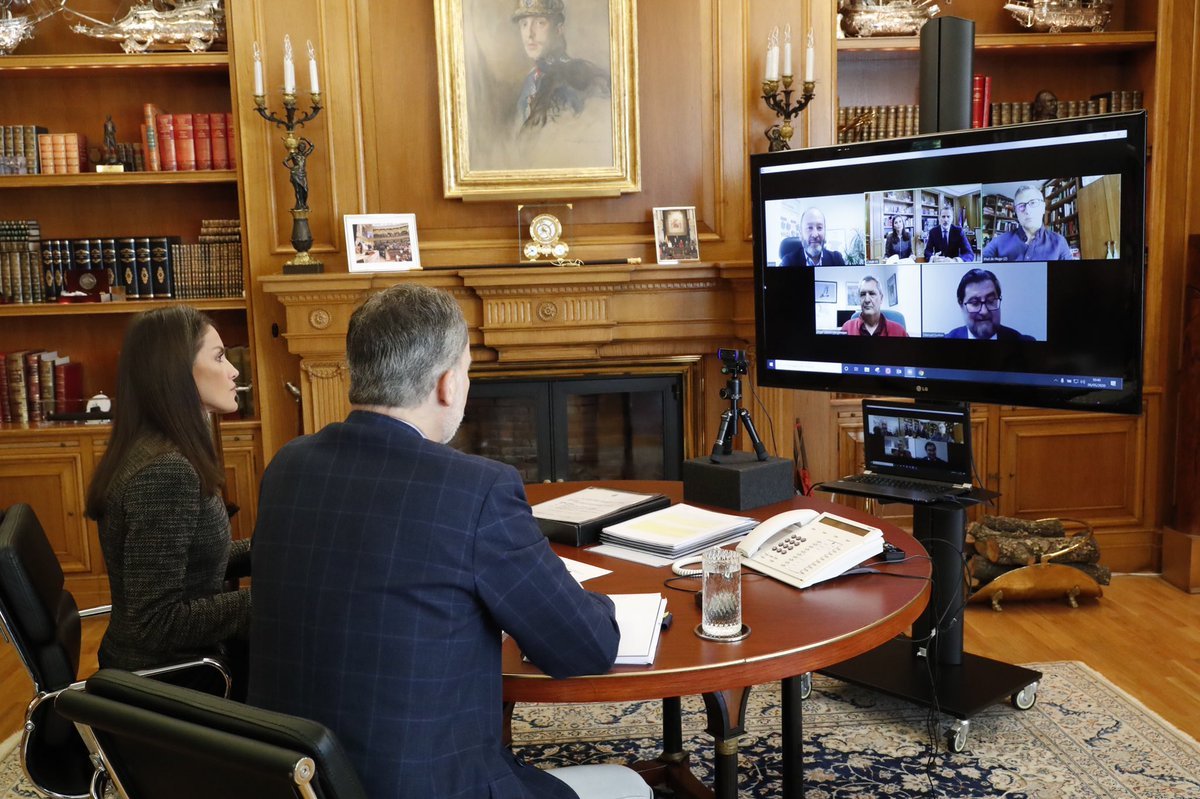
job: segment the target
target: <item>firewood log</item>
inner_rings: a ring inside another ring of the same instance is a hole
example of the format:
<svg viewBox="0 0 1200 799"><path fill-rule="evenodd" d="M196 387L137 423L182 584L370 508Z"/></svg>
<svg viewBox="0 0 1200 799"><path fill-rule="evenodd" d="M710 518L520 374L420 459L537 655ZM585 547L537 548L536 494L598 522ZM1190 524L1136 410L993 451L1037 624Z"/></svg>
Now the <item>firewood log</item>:
<svg viewBox="0 0 1200 799"><path fill-rule="evenodd" d="M1054 537L1062 537L1075 534L1066 530L1061 519L1054 518L1037 520L1028 520L1009 517L985 515L982 518L982 525L999 533L1027 536Z"/></svg>
<svg viewBox="0 0 1200 799"><path fill-rule="evenodd" d="M1064 563L1095 563L1101 558L1098 547L1093 536L1080 536L1073 539L1030 537L1019 538L1008 535L982 535L976 530L974 547L993 563L1004 565L1027 565L1039 561L1046 555L1051 562Z"/></svg>

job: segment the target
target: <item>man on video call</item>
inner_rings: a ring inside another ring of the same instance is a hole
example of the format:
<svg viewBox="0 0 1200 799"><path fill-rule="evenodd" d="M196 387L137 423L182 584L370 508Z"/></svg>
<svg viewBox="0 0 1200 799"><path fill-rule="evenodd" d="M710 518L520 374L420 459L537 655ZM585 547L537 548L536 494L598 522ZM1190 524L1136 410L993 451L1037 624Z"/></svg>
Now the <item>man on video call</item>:
<svg viewBox="0 0 1200 799"><path fill-rule="evenodd" d="M943 208L940 213L940 225L933 228L928 232L925 248L925 258L927 262L942 262L946 261L965 262L974 261L974 252L961 227L952 224L952 212L950 208Z"/></svg>
<svg viewBox="0 0 1200 799"><path fill-rule="evenodd" d="M947 463L947 461L937 456L937 449L936 444L932 441L930 441L925 444L925 455L921 460L932 463L943 464Z"/></svg>
<svg viewBox="0 0 1200 799"><path fill-rule="evenodd" d="M983 261L1037 261L1070 260L1074 257L1067 240L1061 235L1044 226L1043 222L1045 203L1041 190L1035 186L1027 184L1018 187L1013 202L1019 226L1015 229L995 236L984 248L982 255Z"/></svg>
<svg viewBox="0 0 1200 799"><path fill-rule="evenodd" d="M1033 337L1000 324L1002 294L999 279L989 270L974 267L962 276L957 291L958 303L963 314L966 325L951 330L946 334L946 338L1012 341L1021 340L1033 341Z"/></svg>
<svg viewBox="0 0 1200 799"><path fill-rule="evenodd" d="M880 285L877 279L871 276L866 276L859 281L860 310L858 315L846 321L842 326L842 330L849 335L907 337L907 332L902 325L883 316L881 309L882 295Z"/></svg>
<svg viewBox="0 0 1200 799"><path fill-rule="evenodd" d="M826 249L826 221L823 212L814 207L807 210L801 220L801 235L799 239L793 237L784 239L780 248L780 266L845 266L845 261L842 254L835 250Z"/></svg>
<svg viewBox="0 0 1200 799"><path fill-rule="evenodd" d="M411 797L651 797L650 788L631 770L618 766L588 766L544 771L517 761L502 741L501 630L508 632L531 662L554 678L609 671L620 639L611 599L582 589L554 554L532 516L518 472L510 466L446 447L462 420L469 387L470 352L466 325L457 301L446 292L404 283L371 296L351 315L346 340L351 411L345 420L289 442L277 453L263 474L254 543L255 566L249 704L316 720L334 730L372 799Z"/></svg>

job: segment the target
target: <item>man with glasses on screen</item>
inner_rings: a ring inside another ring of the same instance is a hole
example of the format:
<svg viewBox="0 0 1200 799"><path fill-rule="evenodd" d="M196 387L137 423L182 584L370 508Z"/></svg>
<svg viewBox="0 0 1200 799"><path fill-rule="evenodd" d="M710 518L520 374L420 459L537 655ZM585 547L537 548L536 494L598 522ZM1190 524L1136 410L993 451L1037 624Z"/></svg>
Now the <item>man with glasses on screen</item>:
<svg viewBox="0 0 1200 799"><path fill-rule="evenodd" d="M1043 221L1045 201L1039 188L1026 183L1017 188L1013 203L1019 225L1016 229L997 235L985 246L982 255L984 261L1039 261L1072 260L1074 257L1066 238L1044 226Z"/></svg>
<svg viewBox="0 0 1200 799"><path fill-rule="evenodd" d="M999 280L990 270L975 268L965 273L958 286L957 293L958 302L966 324L948 331L945 338L1011 341L1023 340L1032 341L1033 337L1000 324L1002 292Z"/></svg>

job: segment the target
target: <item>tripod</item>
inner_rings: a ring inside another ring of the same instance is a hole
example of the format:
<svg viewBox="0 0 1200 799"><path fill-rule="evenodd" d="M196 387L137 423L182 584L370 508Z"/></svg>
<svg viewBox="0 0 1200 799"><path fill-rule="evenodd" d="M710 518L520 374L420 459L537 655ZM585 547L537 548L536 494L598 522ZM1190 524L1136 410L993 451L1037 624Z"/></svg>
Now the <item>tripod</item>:
<svg viewBox="0 0 1200 799"><path fill-rule="evenodd" d="M739 404L742 398L741 381L738 375L742 372L738 369L722 369L731 373L726 387L720 390L720 398L729 400L731 406L722 412L719 430L710 455L710 461L714 463L723 463L733 453L732 446L740 420L749 436L758 460L767 461L768 453L756 430L748 410Z"/></svg>

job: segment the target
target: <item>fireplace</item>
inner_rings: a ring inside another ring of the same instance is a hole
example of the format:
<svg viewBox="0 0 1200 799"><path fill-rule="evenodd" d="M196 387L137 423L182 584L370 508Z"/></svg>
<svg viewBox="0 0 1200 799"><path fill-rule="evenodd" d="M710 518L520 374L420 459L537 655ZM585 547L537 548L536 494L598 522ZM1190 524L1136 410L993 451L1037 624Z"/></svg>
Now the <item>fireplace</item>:
<svg viewBox="0 0 1200 799"><path fill-rule="evenodd" d="M504 376L473 380L463 422L450 446L510 464L520 472L525 482L625 479L653 480L678 479L683 452L684 386L683 374L669 374L515 378Z"/></svg>

